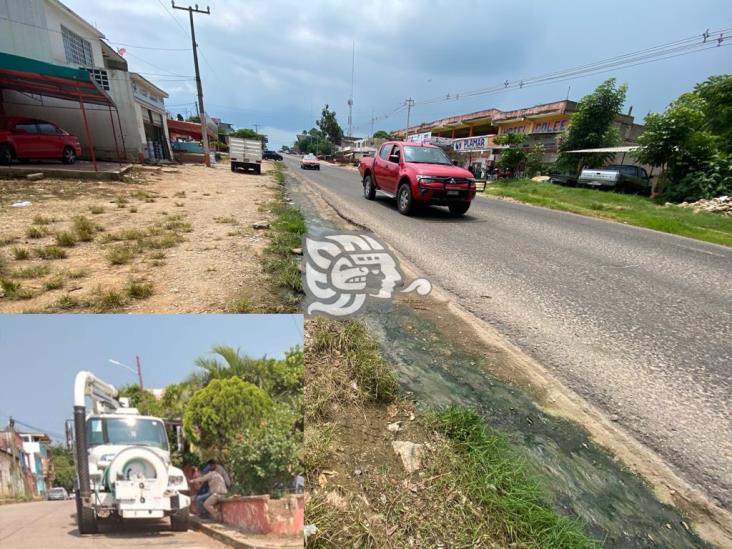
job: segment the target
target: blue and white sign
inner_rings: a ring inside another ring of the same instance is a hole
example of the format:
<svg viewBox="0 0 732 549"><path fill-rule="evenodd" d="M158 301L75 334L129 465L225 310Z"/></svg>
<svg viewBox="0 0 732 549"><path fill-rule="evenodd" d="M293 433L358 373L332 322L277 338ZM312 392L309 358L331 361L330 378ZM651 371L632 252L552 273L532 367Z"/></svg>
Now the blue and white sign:
<svg viewBox="0 0 732 549"><path fill-rule="evenodd" d="M473 137L458 139L453 140L453 147L456 152L482 151L490 149L489 136L479 136Z"/></svg>

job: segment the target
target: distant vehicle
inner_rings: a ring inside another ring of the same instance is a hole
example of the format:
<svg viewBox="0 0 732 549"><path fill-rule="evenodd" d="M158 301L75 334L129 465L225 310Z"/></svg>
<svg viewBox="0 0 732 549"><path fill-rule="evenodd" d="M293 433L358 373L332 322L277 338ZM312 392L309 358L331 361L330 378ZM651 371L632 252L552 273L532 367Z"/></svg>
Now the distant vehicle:
<svg viewBox="0 0 732 549"><path fill-rule="evenodd" d="M262 150L262 141L255 139L250 139L234 137L229 137L229 149L231 165L231 170L235 172L239 169L252 170L257 174L261 174L261 167L263 155Z"/></svg>
<svg viewBox="0 0 732 549"><path fill-rule="evenodd" d="M553 174L549 176L549 180L553 183L566 186L577 186L577 177L565 174Z"/></svg>
<svg viewBox="0 0 732 549"><path fill-rule="evenodd" d="M64 487L54 487L49 490L47 494L47 498L50 502L50 500L65 500L69 499L69 495Z"/></svg>
<svg viewBox="0 0 732 549"><path fill-rule="evenodd" d="M18 117L0 117L0 164L9 165L16 159L22 161L32 159L53 159L60 160L67 164L73 164L81 154L81 146L77 137L49 122L35 119Z"/></svg>
<svg viewBox="0 0 732 549"><path fill-rule="evenodd" d="M644 168L634 165L610 165L603 169L583 169L578 179L578 184L594 187L633 191L646 193L650 192L651 187L649 175Z"/></svg>
<svg viewBox="0 0 732 549"><path fill-rule="evenodd" d="M383 144L376 156L362 158L359 164L359 172L362 178L364 198L372 201L378 191L396 199L398 211L406 216L412 213L417 205L424 204L447 205L452 215L460 216L466 213L477 192L484 190L485 182L477 182L470 171L454 165L443 150L436 146L407 142L390 141Z"/></svg>
<svg viewBox="0 0 732 549"><path fill-rule="evenodd" d="M274 151L269 150L265 150L263 154L263 159L266 160L271 160L282 161L283 159L282 155Z"/></svg>
<svg viewBox="0 0 732 549"><path fill-rule="evenodd" d="M313 154L306 154L302 159L300 165L301 169L311 169L320 170L320 162L318 158Z"/></svg>

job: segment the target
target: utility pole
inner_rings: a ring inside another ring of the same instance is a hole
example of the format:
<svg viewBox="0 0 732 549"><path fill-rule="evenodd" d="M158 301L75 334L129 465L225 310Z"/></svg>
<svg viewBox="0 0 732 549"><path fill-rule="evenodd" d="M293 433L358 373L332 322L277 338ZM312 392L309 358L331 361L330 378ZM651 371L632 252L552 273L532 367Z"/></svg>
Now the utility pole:
<svg viewBox="0 0 732 549"><path fill-rule="evenodd" d="M187 11L189 15L191 31L191 35L194 63L198 96L198 106L201 125L204 158L205 166L210 167L209 145L207 132L206 117L203 100L203 94L197 52L197 45L195 37L195 32L193 16L194 13L210 15L210 9L207 5L206 11L199 10L197 3L194 8L190 6L184 7L176 6L174 0L171 0L172 8Z"/></svg>
<svg viewBox="0 0 732 549"><path fill-rule="evenodd" d="M142 371L140 357L136 356L137 373L138 375L139 383L141 391L144 390Z"/></svg>
<svg viewBox="0 0 732 549"><path fill-rule="evenodd" d="M407 125L405 133L405 141L408 140L410 119L411 109L415 102L416 101L411 98L410 98L406 100L407 112Z"/></svg>
<svg viewBox="0 0 732 549"><path fill-rule="evenodd" d="M374 124L375 120L374 115L374 109L372 109L371 118L370 135L373 139L374 129Z"/></svg>
<svg viewBox="0 0 732 549"><path fill-rule="evenodd" d="M348 123L348 137L352 137L352 112L353 102L354 82L355 60L355 41L353 41L352 54L352 63L351 86L350 95L347 103L349 108Z"/></svg>
<svg viewBox="0 0 732 549"><path fill-rule="evenodd" d="M261 124L253 124L253 125L255 129L255 131L258 135L259 131L258 133L258 129L260 125Z"/></svg>

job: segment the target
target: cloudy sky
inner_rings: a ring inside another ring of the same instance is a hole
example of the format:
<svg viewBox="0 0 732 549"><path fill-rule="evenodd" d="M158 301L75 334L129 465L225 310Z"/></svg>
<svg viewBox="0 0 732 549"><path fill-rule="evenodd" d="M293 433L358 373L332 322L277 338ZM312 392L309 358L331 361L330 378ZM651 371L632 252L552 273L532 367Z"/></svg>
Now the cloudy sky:
<svg viewBox="0 0 732 549"><path fill-rule="evenodd" d="M351 53L355 41L354 135L370 133L372 111L377 117L395 110L409 97L419 100L488 87L501 82L519 80L609 58L715 30L732 29L732 3L727 0L617 0L601 2L583 0L523 1L436 0L306 1L210 0L211 15L196 16L196 32L202 54L201 65L206 111L242 128L258 124L275 146L292 143L295 133L313 126L325 102L336 110L341 125L346 128L351 80ZM190 48L187 12L172 10L167 0L63 0L67 5L100 29L114 47L124 47L131 69L146 74L171 95L167 101L170 112L194 112L195 86ZM732 50L724 47L573 80L504 91L500 93L416 107L412 113L412 122L428 121L445 116L494 107L506 110L565 98L578 99L610 75L629 85L627 107L632 105L637 118L664 108L671 100L711 74L732 73ZM376 129L396 129L406 125L405 110L376 122Z"/></svg>

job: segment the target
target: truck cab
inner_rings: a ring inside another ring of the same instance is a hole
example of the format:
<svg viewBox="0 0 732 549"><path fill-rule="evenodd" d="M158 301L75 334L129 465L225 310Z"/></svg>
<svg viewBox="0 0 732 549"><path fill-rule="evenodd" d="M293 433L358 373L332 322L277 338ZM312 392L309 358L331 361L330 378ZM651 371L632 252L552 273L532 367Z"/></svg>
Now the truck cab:
<svg viewBox="0 0 732 549"><path fill-rule="evenodd" d="M172 464L165 422L160 418L140 414L137 409L130 407L126 399L119 397L116 389L100 380L89 372L78 372L75 384L74 425L75 450L77 523L81 534L96 533L100 521L112 518L128 520L170 517L172 530L183 531L188 529L190 499L188 495L188 484L183 471ZM84 402L88 396L93 400L93 409L88 413Z"/></svg>
<svg viewBox="0 0 732 549"><path fill-rule="evenodd" d="M452 215L458 216L466 214L477 191L484 189L484 183L478 183L471 172L454 165L443 150L436 146L410 142L391 141L383 144L374 157L366 157L361 160L359 167L365 199L373 200L377 191L396 199L399 212L408 216L420 205L430 204L447 206Z"/></svg>

